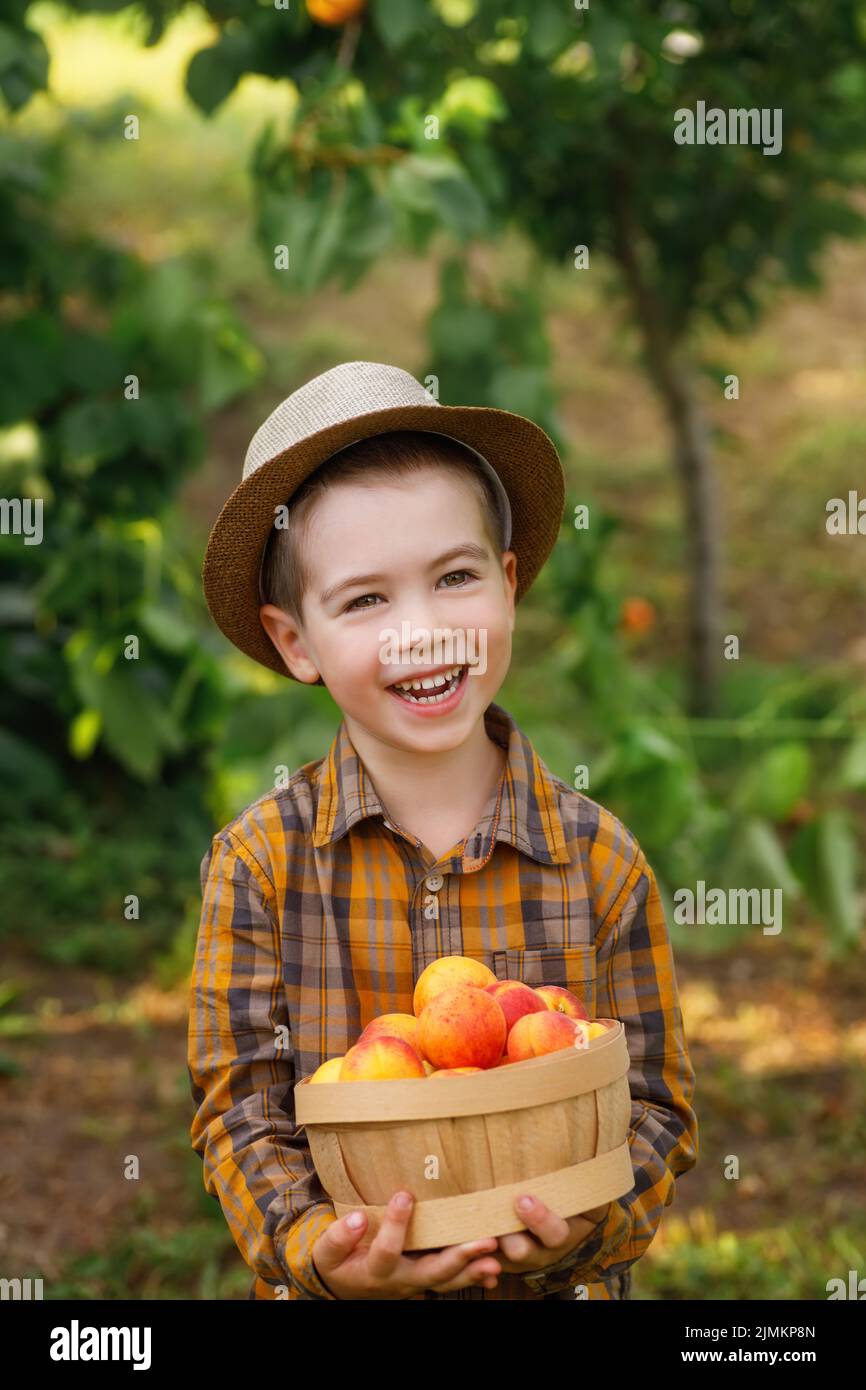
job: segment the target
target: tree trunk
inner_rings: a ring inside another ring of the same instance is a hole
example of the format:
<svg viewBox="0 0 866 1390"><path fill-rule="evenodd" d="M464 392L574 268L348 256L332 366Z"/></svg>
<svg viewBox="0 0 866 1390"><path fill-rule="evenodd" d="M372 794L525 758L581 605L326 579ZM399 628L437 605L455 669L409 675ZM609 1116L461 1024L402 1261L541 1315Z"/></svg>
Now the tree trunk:
<svg viewBox="0 0 866 1390"><path fill-rule="evenodd" d="M719 569L721 520L704 418L687 368L681 360L661 306L642 267L638 247L638 236L631 212L626 172L621 168L613 173L613 197L616 258L623 272L644 345L648 372L665 408L673 438L673 459L681 490L690 576L688 623L689 680L688 709L694 715L708 714L715 705L721 649L721 617L719 593Z"/></svg>

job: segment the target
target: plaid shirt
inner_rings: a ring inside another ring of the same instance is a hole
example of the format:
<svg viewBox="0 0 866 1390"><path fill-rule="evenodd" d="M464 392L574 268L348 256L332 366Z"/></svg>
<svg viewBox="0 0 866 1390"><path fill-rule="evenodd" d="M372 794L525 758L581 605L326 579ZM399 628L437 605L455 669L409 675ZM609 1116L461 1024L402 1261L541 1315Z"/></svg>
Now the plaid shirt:
<svg viewBox="0 0 866 1390"><path fill-rule="evenodd" d="M482 960L501 978L564 985L582 999L591 1017L617 1017L625 1026L630 1057L631 1120L628 1140L636 1181L583 1243L530 1286L520 1274L502 1273L497 1288L418 1292L416 1298L511 1299L626 1297L630 1266L645 1252L673 1195L675 1178L695 1165L698 1150L693 1071L686 1044L670 945L655 877L635 839L611 813L551 774L505 709L491 703L484 715L488 734L507 750L507 767L475 830L440 859L389 817L342 721L326 757L299 768L284 789L268 791L215 836L201 866L203 905L191 980L188 1060L193 1099L192 1146L202 1157L205 1189L219 1201L233 1237L255 1276L249 1298L330 1299L311 1259L315 1241L337 1216L314 1170L307 1141L294 1122L293 1087L328 1058L344 1054L374 1015L411 1011L414 985L423 968L438 957L457 953Z"/></svg>

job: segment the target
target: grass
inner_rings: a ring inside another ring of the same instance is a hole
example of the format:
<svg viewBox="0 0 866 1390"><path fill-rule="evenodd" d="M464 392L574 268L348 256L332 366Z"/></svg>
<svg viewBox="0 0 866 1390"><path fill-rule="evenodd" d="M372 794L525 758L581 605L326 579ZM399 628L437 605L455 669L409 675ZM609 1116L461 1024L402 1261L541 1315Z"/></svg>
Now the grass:
<svg viewBox="0 0 866 1390"><path fill-rule="evenodd" d="M812 1300L828 1298L828 1282L837 1278L847 1283L849 1268L860 1269L866 1233L866 1220L859 1214L820 1230L815 1219L810 1222L788 1212L779 1223L742 1233L718 1229L712 1210L700 1209L690 1221L668 1220L663 1249L654 1249L638 1266L634 1276L633 1297L652 1300L715 1300L753 1302L763 1300Z"/></svg>

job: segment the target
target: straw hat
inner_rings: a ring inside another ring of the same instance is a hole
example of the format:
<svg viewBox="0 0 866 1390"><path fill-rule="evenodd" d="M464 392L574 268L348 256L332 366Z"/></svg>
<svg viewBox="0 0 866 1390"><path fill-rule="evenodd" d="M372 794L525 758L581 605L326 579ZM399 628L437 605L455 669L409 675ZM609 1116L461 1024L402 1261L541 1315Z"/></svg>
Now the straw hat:
<svg viewBox="0 0 866 1390"><path fill-rule="evenodd" d="M202 574L205 597L213 619L235 646L263 665L283 675L291 675L261 623L258 610L265 601L260 580L263 555L277 513L312 472L334 454L359 440L390 431L409 430L443 434L475 451L479 464L493 481L506 523L507 547L517 554L516 602L527 592L556 542L564 509L564 477L557 450L545 431L525 417L493 407L441 406L410 373L391 365L363 361L342 363L307 382L279 404L254 434L246 453L241 482L222 508L208 539Z"/></svg>

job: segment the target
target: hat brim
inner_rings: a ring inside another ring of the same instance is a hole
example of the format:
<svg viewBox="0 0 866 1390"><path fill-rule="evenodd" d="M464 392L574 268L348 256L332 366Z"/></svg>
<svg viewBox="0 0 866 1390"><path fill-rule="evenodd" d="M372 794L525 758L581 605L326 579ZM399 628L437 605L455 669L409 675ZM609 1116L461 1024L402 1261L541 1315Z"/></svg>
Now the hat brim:
<svg viewBox="0 0 866 1390"><path fill-rule="evenodd" d="M224 505L212 529L205 552L202 575L206 603L217 625L236 647L267 668L292 678L260 621L259 575L263 549L272 531L276 508L288 501L302 482L335 451L351 442L389 431L418 429L446 433L476 449L494 466L507 491L512 511L512 549L517 555L516 602L524 596L548 557L558 537L564 509L564 477L557 450L545 431L525 417L491 407L416 405L386 408L336 423L309 436L267 462L239 484Z"/></svg>

